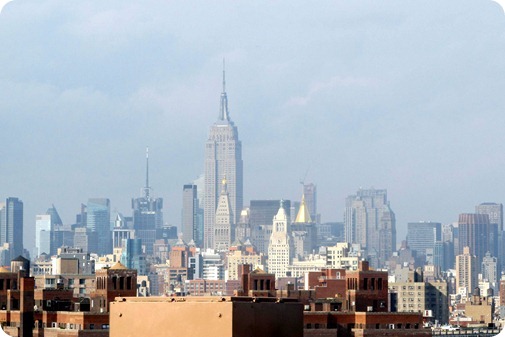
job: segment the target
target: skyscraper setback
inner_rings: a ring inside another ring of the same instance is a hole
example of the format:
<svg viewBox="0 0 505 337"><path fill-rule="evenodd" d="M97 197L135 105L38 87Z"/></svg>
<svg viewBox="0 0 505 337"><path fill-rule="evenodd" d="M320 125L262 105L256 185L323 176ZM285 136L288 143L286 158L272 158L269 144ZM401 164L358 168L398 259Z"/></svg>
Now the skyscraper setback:
<svg viewBox="0 0 505 337"><path fill-rule="evenodd" d="M151 195L151 188L149 184L149 152L147 147L146 149L146 179L145 186L143 189L143 196L138 198L132 199L133 219L133 227L135 231L135 238L140 239L142 244L145 248L146 254L153 254L153 245L156 239L156 229L161 229L163 226L163 215L162 211L163 203L163 198L153 198Z"/></svg>
<svg viewBox="0 0 505 337"><path fill-rule="evenodd" d="M243 167L241 142L239 141L237 128L234 124L230 117L225 82L225 72L223 68L223 90L221 94L221 98L220 111L218 119L211 127L208 139L205 148L205 185L204 208L204 248L214 248L214 230L216 210L218 205L218 201L221 190L221 180L226 178L232 216L235 225L238 222L243 205Z"/></svg>
<svg viewBox="0 0 505 337"><path fill-rule="evenodd" d="M346 241L350 243L359 243L366 252L372 267L382 267L385 261L390 258L392 253L396 248L396 225L395 216L389 205L387 198L387 190L383 189L377 189L359 189L355 195L351 195L346 198L346 205L344 217Z"/></svg>

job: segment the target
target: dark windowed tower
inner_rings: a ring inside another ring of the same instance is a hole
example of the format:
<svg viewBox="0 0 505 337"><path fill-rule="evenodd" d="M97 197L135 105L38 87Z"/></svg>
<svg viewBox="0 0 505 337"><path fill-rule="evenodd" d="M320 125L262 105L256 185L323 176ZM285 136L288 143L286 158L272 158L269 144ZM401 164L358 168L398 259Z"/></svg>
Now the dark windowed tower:
<svg viewBox="0 0 505 337"><path fill-rule="evenodd" d="M10 245L11 259L23 254L23 202L17 198L9 197L3 205L0 205L0 245L7 243Z"/></svg>
<svg viewBox="0 0 505 337"><path fill-rule="evenodd" d="M86 219L87 229L91 232L96 232L97 243L96 254L102 255L112 253L112 240L110 224L110 200L107 198L89 198L87 205L87 214Z"/></svg>
<svg viewBox="0 0 505 337"><path fill-rule="evenodd" d="M149 185L149 156L148 149L146 149L146 184L143 190L143 196L138 198L132 199L133 217L133 226L135 230L135 237L141 239L146 251L146 254L151 255L153 252L153 245L156 238L156 229L161 229L163 226L163 215L162 211L163 205L163 198L155 198L151 197L151 188Z"/></svg>

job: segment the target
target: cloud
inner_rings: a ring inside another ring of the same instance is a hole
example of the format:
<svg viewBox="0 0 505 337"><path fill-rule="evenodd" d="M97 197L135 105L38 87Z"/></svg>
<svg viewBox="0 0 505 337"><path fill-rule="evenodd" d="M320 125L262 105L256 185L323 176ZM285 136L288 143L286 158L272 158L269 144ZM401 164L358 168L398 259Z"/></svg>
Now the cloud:
<svg viewBox="0 0 505 337"><path fill-rule="evenodd" d="M324 220L341 220L344 198L362 185L388 189L399 224L424 218L448 222L483 199L501 201L499 175L505 159L498 146L505 140L499 126L504 124L504 69L505 43L503 12L494 4L469 0L415 2L393 1L324 1L315 6L300 2L235 3L230 1L181 3L152 0L141 2L109 1L17 0L5 7L0 16L0 116L5 130L0 134L2 159L0 183L6 196L20 196L25 202L27 223L54 201L65 221L70 223L81 202L92 196L109 196L117 209L128 215L130 199L142 185L144 148L149 144L152 154L152 178L158 194L166 199L166 221L176 224L180 221L181 186L203 171L203 151L208 129L218 115L223 56L227 64L227 88L232 118L238 126L243 146L246 198L299 198L299 179L310 166L308 178L319 185L319 207Z"/></svg>
<svg viewBox="0 0 505 337"><path fill-rule="evenodd" d="M326 81L313 83L309 88L307 93L304 95L290 98L286 103L287 107L294 105L303 106L307 105L318 94L323 91L331 91L338 90L343 87L360 87L360 90L370 87L379 85L379 80L372 78L344 77L335 76Z"/></svg>

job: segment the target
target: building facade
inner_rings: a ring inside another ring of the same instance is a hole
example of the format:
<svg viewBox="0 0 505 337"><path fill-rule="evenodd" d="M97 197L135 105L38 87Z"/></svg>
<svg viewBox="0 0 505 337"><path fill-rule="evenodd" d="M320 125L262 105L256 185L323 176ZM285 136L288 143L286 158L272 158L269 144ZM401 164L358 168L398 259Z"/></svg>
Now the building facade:
<svg viewBox="0 0 505 337"><path fill-rule="evenodd" d="M493 244L489 244L494 241L495 234L494 236L489 220L489 216L486 214L472 214L467 213L459 215L459 254L462 254L464 247L469 247L469 252L471 255L475 255L477 263L476 270L480 272L481 263L486 253Z"/></svg>
<svg viewBox="0 0 505 337"><path fill-rule="evenodd" d="M217 209L216 210L214 230L214 249L218 252L227 252L229 249L233 240L234 232L234 217L230 206L230 202L229 193L227 190L227 181L225 177L222 181L222 188L218 203Z"/></svg>
<svg viewBox="0 0 505 337"><path fill-rule="evenodd" d="M282 200L278 212L273 219L273 226L268 249L268 273L275 274L276 278L285 277L287 276L287 267L291 264L293 257L293 246L288 226L288 219Z"/></svg>
<svg viewBox="0 0 505 337"><path fill-rule="evenodd" d="M184 240L189 241L193 240L197 246L201 246L203 239L203 234L198 226L198 211L199 207L198 202L198 190L197 185L191 184L187 184L183 186L183 198L182 221L182 231Z"/></svg>
<svg viewBox="0 0 505 337"><path fill-rule="evenodd" d="M133 219L133 226L135 230L135 237L141 240L145 250L146 254L151 255L153 254L153 245L156 239L156 230L163 227L163 215L162 211L163 205L163 198L153 198L151 195L151 188L149 184L149 156L148 149L146 149L146 181L145 186L143 189L143 196L133 199L132 198Z"/></svg>
<svg viewBox="0 0 505 337"><path fill-rule="evenodd" d="M220 182L225 176L227 180L231 211L233 215L234 223L238 223L243 204L243 175L242 146L238 136L238 131L230 117L225 84L224 69L223 71L223 91L221 95L221 105L218 119L211 128L205 148L205 185L204 208L204 248L210 248L214 247L214 228L216 211L218 203L220 191Z"/></svg>
<svg viewBox="0 0 505 337"><path fill-rule="evenodd" d="M359 189L355 195L351 195L346 198L346 206L344 215L345 231L345 238L348 243L359 243L366 252L367 258L370 262L372 267L376 268L383 267L385 263L396 249L396 226L395 213L391 210L387 197L387 190L383 189Z"/></svg>
<svg viewBox="0 0 505 337"><path fill-rule="evenodd" d="M5 204L0 204L0 245L9 244L10 256L9 260L23 254L23 203L20 199L13 197L6 198Z"/></svg>
<svg viewBox="0 0 505 337"><path fill-rule="evenodd" d="M473 290L477 285L477 260L475 256L471 252L469 247L463 247L463 254L457 255L456 258L456 292L462 296L466 298Z"/></svg>
<svg viewBox="0 0 505 337"><path fill-rule="evenodd" d="M112 252L112 237L110 225L110 200L107 198L89 198L87 205L86 226L91 232L95 232L97 237L97 242L96 253L100 255L108 254Z"/></svg>
<svg viewBox="0 0 505 337"><path fill-rule="evenodd" d="M407 238L408 246L417 253L417 256L422 256L426 257L427 251L428 249L434 250L435 244L436 242L441 241L441 223L431 222L423 222L412 222L408 223L408 227Z"/></svg>

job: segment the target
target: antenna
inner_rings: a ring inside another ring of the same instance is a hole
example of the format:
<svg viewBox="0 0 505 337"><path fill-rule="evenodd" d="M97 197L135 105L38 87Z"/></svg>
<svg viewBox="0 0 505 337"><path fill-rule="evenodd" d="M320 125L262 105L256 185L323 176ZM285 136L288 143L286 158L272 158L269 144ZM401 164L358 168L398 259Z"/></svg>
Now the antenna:
<svg viewBox="0 0 505 337"><path fill-rule="evenodd" d="M144 188L144 190L145 198L149 198L150 194L149 180L149 149L150 148L146 147L146 184Z"/></svg>
<svg viewBox="0 0 505 337"><path fill-rule="evenodd" d="M226 92L226 88L225 75L225 58L223 58L223 93Z"/></svg>

